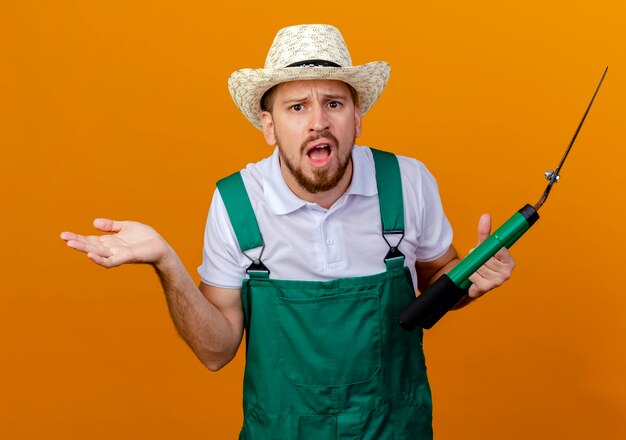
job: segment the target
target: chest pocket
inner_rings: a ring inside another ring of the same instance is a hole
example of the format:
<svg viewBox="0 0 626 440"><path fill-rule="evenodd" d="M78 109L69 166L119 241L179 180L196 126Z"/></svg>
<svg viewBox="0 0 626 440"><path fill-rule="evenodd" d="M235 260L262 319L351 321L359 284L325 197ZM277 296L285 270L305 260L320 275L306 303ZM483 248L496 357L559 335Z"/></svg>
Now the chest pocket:
<svg viewBox="0 0 626 440"><path fill-rule="evenodd" d="M302 291L298 291L294 298L288 290L282 290L277 298L274 310L278 333L277 348L280 369L294 385L313 387L323 387L342 386L371 381L381 369L380 290L347 290L343 289L341 293L302 298Z"/></svg>

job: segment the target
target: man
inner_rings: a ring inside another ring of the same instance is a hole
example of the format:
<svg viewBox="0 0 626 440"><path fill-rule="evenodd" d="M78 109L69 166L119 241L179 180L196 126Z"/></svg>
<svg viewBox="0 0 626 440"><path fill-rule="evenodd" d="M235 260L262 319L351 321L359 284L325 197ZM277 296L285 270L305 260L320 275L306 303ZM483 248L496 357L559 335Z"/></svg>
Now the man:
<svg viewBox="0 0 626 440"><path fill-rule="evenodd" d="M277 146L272 156L218 182L206 227L200 287L196 287L172 248L151 227L137 223L96 219L93 226L112 235L86 237L67 232L61 235L70 247L84 252L96 263L108 268L128 263L152 263L160 278L176 328L201 361L211 370L219 370L235 356L246 328L246 369L244 381L244 423L240 439L432 439L430 394L421 344L421 331L412 333L402 330L394 319L415 295L415 285L423 289L460 261L451 242L452 231L442 209L434 179L419 161L353 145L361 130L361 118L378 99L389 77L389 66L381 61L354 67L340 31L329 25L303 25L281 29L270 48L264 69L242 69L229 77L230 92L242 113L262 132L268 144ZM471 277L472 285L462 305L503 283L511 274L515 262L504 248ZM480 240L489 235L490 219L484 216L479 223Z"/></svg>

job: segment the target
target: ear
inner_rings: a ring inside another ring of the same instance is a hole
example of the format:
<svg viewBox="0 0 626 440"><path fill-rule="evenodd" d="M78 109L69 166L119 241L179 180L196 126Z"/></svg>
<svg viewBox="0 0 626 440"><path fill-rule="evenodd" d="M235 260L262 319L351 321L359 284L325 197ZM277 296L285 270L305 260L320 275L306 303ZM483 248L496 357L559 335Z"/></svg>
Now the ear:
<svg viewBox="0 0 626 440"><path fill-rule="evenodd" d="M276 144L276 138L274 129L274 125L273 118L271 113L267 111L263 111L261 115L261 121L263 130L263 134L267 143L272 146Z"/></svg>
<svg viewBox="0 0 626 440"><path fill-rule="evenodd" d="M355 138L359 137L361 134L362 129L361 118L361 113L360 109L358 105L355 105L354 108L355 128Z"/></svg>

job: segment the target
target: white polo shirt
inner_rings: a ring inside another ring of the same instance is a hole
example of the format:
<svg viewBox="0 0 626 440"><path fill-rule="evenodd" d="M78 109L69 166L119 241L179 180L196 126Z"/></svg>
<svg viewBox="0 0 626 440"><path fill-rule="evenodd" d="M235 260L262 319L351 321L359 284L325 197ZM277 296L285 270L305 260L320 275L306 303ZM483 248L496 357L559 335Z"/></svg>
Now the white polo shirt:
<svg viewBox="0 0 626 440"><path fill-rule="evenodd" d="M278 149L269 157L257 163L248 165L241 174L253 207L265 245L262 260L270 271L270 279L325 281L340 278L364 276L385 271L384 258L390 248L383 238L373 157L370 148L355 146L352 153L353 171L352 181L345 194L328 209L298 198L285 183L280 170ZM413 282L417 288L415 261L431 261L443 255L452 243L452 229L443 211L435 179L420 161L398 155L403 189L405 236L398 249L406 256L405 263L411 271ZM216 189L209 212L205 230L203 260L198 270L203 283L228 288L240 288L251 260L241 252L221 196ZM251 258L258 258L261 248L245 252ZM396 236L386 236L391 244L395 244Z"/></svg>

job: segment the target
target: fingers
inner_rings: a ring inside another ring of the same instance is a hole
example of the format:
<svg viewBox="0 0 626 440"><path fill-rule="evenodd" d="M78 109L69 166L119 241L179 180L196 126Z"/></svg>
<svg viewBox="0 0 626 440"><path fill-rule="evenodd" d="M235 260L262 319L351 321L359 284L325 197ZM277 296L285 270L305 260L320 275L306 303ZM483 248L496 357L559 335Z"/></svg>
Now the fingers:
<svg viewBox="0 0 626 440"><path fill-rule="evenodd" d="M104 232L120 232L126 222L115 221L110 219L96 218L93 222L93 226L97 229Z"/></svg>
<svg viewBox="0 0 626 440"><path fill-rule="evenodd" d="M125 256L124 252L116 252L108 246L101 240L107 237L87 236L87 237L72 233L64 233L61 234L61 238L67 241L67 246L71 248L87 254L87 257L95 263L106 268L116 267L123 264Z"/></svg>
<svg viewBox="0 0 626 440"><path fill-rule="evenodd" d="M73 249L86 253L94 253L102 256L107 257L113 254L113 252L108 244L107 237L89 236L83 236L76 234L70 233L68 234L62 234L62 238L66 241L67 246Z"/></svg>
<svg viewBox="0 0 626 440"><path fill-rule="evenodd" d="M515 264L515 262L511 254L508 250L508 249L504 247L498 251L492 258L492 260L496 260L501 263L507 265L512 265L513 269L514 268Z"/></svg>
<svg viewBox="0 0 626 440"><path fill-rule="evenodd" d="M70 232L65 231L60 234L60 238L65 241L71 240L76 238L77 236L77 234Z"/></svg>
<svg viewBox="0 0 626 440"><path fill-rule="evenodd" d="M97 229L104 232L119 232L124 226L127 222L110 220L111 219L97 218L93 222L93 226ZM84 237L69 231L65 231L60 234L60 238L65 241L77 239L79 237Z"/></svg>
<svg viewBox="0 0 626 440"><path fill-rule="evenodd" d="M62 240L66 241L67 246L86 254L88 258L98 265L108 268L119 266L126 263L132 263L151 262L150 255L142 260L140 248L140 258L135 252L137 247L142 248L136 243L144 243L153 235L159 235L150 228L135 222L118 221L101 218L96 218L93 223L94 227L100 231L112 233L99 236L85 236L71 232L62 232L60 236ZM148 251L152 250L148 244Z"/></svg>
<svg viewBox="0 0 626 440"><path fill-rule="evenodd" d="M476 298L493 289L502 285L511 277L515 264L512 256L506 248L503 248L491 258L472 275L469 279L473 283L467 294L472 298Z"/></svg>
<svg viewBox="0 0 626 440"><path fill-rule="evenodd" d="M510 278L515 264L513 259L507 249L503 247L471 276L469 278L472 284L467 294L472 298L476 298L493 289L500 286ZM477 247L490 236L492 224L491 218L489 214L482 214L478 223L478 238Z"/></svg>
<svg viewBox="0 0 626 440"><path fill-rule="evenodd" d="M90 260L99 265L108 268L116 267L131 261L133 255L128 250L122 249L114 244L108 246L106 242L107 236L101 237L93 236L85 237L74 234L75 238L67 240L67 246L71 248L85 253Z"/></svg>
<svg viewBox="0 0 626 440"><path fill-rule="evenodd" d="M87 257L95 263L106 268L111 268L119 266L123 263L122 259L118 255L114 255L107 257L94 253L87 253Z"/></svg>
<svg viewBox="0 0 626 440"><path fill-rule="evenodd" d="M482 214L479 220L478 225L478 241L477 246L479 245L487 239L491 233L491 229L492 225L491 218L489 214Z"/></svg>
<svg viewBox="0 0 626 440"><path fill-rule="evenodd" d="M106 245L109 236L85 236L71 232L65 231L60 234L60 238L68 243L66 244L72 248L86 253L93 252L107 257L111 255L111 252ZM93 222L93 226L97 229L104 232L119 232L127 222L121 222L108 219L96 218Z"/></svg>

